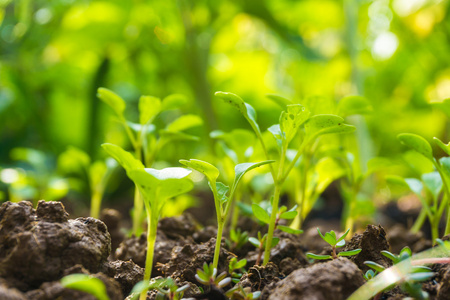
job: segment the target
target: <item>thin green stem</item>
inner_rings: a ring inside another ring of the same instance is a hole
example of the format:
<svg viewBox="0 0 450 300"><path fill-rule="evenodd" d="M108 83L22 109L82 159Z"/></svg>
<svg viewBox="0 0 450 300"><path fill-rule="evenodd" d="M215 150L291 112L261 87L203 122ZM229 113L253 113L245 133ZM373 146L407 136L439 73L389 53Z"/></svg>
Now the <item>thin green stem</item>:
<svg viewBox="0 0 450 300"><path fill-rule="evenodd" d="M446 177L443 171L442 170L440 163L435 159L433 160L434 164L442 179L443 184L444 188L444 192L445 194L442 200L442 203L447 203L448 204L450 203L449 199L450 195L450 192ZM444 235L446 235L450 234L450 210L448 207L447 210L447 220ZM439 220L442 213L442 211L440 215L439 216ZM440 207L438 211L441 211Z"/></svg>
<svg viewBox="0 0 450 300"><path fill-rule="evenodd" d="M156 208L150 212L151 208L146 204L147 212L147 221L148 225L147 240L147 250L145 266L144 277L144 282L148 282L150 280L151 276L153 263L154 249L156 238L158 219L157 211L155 213ZM145 300L146 298L147 291L141 293L140 300Z"/></svg>
<svg viewBox="0 0 450 300"><path fill-rule="evenodd" d="M419 231L422 227L427 217L427 213L425 209L422 209L420 212L420 213L415 222L411 228L411 230L410 228L411 233L418 233Z"/></svg>
<svg viewBox="0 0 450 300"><path fill-rule="evenodd" d="M221 246L221 242L223 231L224 223L226 222L220 222L219 224L218 222L218 227L216 243L215 248L213 263L213 268L216 268L217 270L219 258Z"/></svg>
<svg viewBox="0 0 450 300"><path fill-rule="evenodd" d="M142 231L141 223L143 211L143 208L144 204L142 200L142 197L138 189L137 185L135 185L134 205L132 231L135 236L138 237L141 235Z"/></svg>
<svg viewBox="0 0 450 300"><path fill-rule="evenodd" d="M91 203L91 217L98 219L99 217L101 205L102 197L103 193L99 191L95 190L94 190L92 194Z"/></svg>
<svg viewBox="0 0 450 300"><path fill-rule="evenodd" d="M255 128L253 128L257 136L258 140L259 140L264 153L266 158L266 160L270 160L270 158L267 150L262 137L261 133ZM275 182L276 176L276 174L273 166L271 165L273 164L269 164L270 171Z"/></svg>

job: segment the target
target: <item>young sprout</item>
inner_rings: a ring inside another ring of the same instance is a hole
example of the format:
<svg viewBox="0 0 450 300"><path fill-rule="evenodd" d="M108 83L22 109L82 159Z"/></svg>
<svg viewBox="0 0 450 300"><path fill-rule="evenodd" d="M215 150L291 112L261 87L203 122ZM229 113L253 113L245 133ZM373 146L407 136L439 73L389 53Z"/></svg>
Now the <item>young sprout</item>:
<svg viewBox="0 0 450 300"><path fill-rule="evenodd" d="M248 260L244 259L238 261L236 257L234 257L230 260L229 267L229 274L231 274L232 282L235 283L239 282L240 279L245 271L244 267L246 266Z"/></svg>
<svg viewBox="0 0 450 300"><path fill-rule="evenodd" d="M102 280L93 276L85 274L72 274L66 276L62 278L60 282L63 287L80 291L90 294L97 298L99 300L110 300L109 296L108 296L106 288Z"/></svg>
<svg viewBox="0 0 450 300"><path fill-rule="evenodd" d="M300 158L316 141L322 135L333 133L344 133L353 132L355 128L344 123L344 119L335 115L317 115L310 117L310 113L305 107L300 104L288 104L285 111L281 113L278 124L271 126L268 130L275 137L280 155L278 163L276 167L270 165L270 169L274 184L274 191L272 203L272 211L268 222L269 226L264 255L264 265L268 263L270 258L270 252L277 216L279 212L279 201L283 185L291 171L297 163ZM253 107L234 94L223 92L216 92L215 95L238 110L249 123L261 145L262 150L267 160L270 159L260 128L256 120L256 113ZM300 129L302 129L302 139L294 158L287 164L287 155L289 144L297 135ZM275 96L276 101L284 105L291 102L281 97Z"/></svg>
<svg viewBox="0 0 450 300"><path fill-rule="evenodd" d="M242 231L238 228L237 230L232 229L230 232L229 237L230 238L226 240L226 242L230 251L233 252L238 249L242 248L243 245L247 243L248 239L248 233L247 231L241 232Z"/></svg>
<svg viewBox="0 0 450 300"><path fill-rule="evenodd" d="M266 233L263 237L260 232L258 232L258 236L257 238L251 237L249 238L249 242L258 249L258 255L256 260L255 265L259 265L261 261L262 256L264 252L265 247L266 245L267 235ZM280 238L274 237L272 240L271 248L270 249L274 248L278 243Z"/></svg>
<svg viewBox="0 0 450 300"><path fill-rule="evenodd" d="M243 163L235 166L235 176L231 188L216 180L219 176L219 170L210 163L194 159L190 160L180 160L180 163L205 175L212 191L215 203L216 212L218 227L213 264L213 268L217 268L218 264L223 231L230 209L230 205L237 187L243 175L249 171L266 164L270 164L274 161L266 161L255 163Z"/></svg>
<svg viewBox="0 0 450 300"><path fill-rule="evenodd" d="M143 198L147 214L147 223L148 227L147 238L147 251L144 277L144 281L150 281L153 262L154 246L156 239L157 226L161 210L166 200L176 196L187 192L193 188L193 183L188 177L191 171L184 168L167 168L160 170L149 168L143 168L142 163L133 157L132 154L115 145L109 144L103 144L102 147L114 158L119 162L126 171L131 180L136 184Z"/></svg>
<svg viewBox="0 0 450 300"><path fill-rule="evenodd" d="M205 262L203 265L203 270L199 269L197 269L197 273L195 276L196 280L200 283L206 286L214 286L218 288L222 288L231 283L231 278L227 276L227 272L223 272L217 276L217 268L216 268L212 266L214 265L210 264L209 265Z"/></svg>
<svg viewBox="0 0 450 300"><path fill-rule="evenodd" d="M240 285L236 285L236 286L226 292L225 295L231 299L248 300L259 299L261 295L260 291L251 292L251 287L248 287L244 288Z"/></svg>
<svg viewBox="0 0 450 300"><path fill-rule="evenodd" d="M146 291L156 289L158 292L156 296L156 300L179 300L183 299L184 291L189 288L189 284L179 287L172 278L160 278L156 279L153 279L149 281L142 281L136 284L133 288L130 294L131 295L130 300L135 300Z"/></svg>
<svg viewBox="0 0 450 300"><path fill-rule="evenodd" d="M311 253L306 253L307 257L314 259L320 260L335 259L339 257L346 256L351 256L356 255L362 251L362 249L356 249L348 251L342 251L336 254L336 249L345 246L345 238L348 234L350 230L349 228L339 239L334 231L327 232L323 236L319 228L317 228L320 237L332 247L332 251L331 255L318 255Z"/></svg>
<svg viewBox="0 0 450 300"><path fill-rule="evenodd" d="M289 210L288 211L286 206L281 206L276 216L274 227L275 229L279 229L285 232L292 234L299 234L303 233L303 230L295 229L283 225L279 225L279 221L283 219L286 220L291 220L295 218L297 214L297 205L296 205ZM270 224L270 216L268 212L258 204L254 203L252 206L252 210L255 217L260 221L266 224ZM270 207L267 209L271 209Z"/></svg>

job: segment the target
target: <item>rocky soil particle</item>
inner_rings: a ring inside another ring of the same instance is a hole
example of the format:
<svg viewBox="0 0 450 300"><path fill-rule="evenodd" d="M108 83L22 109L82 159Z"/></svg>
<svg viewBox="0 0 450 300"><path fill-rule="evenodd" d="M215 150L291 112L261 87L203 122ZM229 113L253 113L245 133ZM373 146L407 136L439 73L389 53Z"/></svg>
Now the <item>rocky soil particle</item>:
<svg viewBox="0 0 450 300"><path fill-rule="evenodd" d="M102 209L100 216L100 220L104 222L107 227L111 237L111 251L113 254L120 244L125 238L125 234L121 230L121 222L122 216L120 212L114 209Z"/></svg>
<svg viewBox="0 0 450 300"><path fill-rule="evenodd" d="M390 228L388 233L387 238L391 247L391 252L397 254L398 254L404 246L409 246L414 253L420 252L430 248L432 246L431 241L425 239L422 232L415 233L411 233L406 227L400 224L397 224Z"/></svg>
<svg viewBox="0 0 450 300"><path fill-rule="evenodd" d="M132 289L134 285L143 280L144 269L139 266L131 261L125 261L117 260L108 262L102 267L102 272L108 276L115 279L120 285L124 295L128 295Z"/></svg>
<svg viewBox="0 0 450 300"><path fill-rule="evenodd" d="M169 218L164 218L159 221L158 228L158 232L164 232L167 237L171 239L183 239L184 237L191 236L197 231L198 227L196 222L192 215L186 213L181 216Z"/></svg>
<svg viewBox="0 0 450 300"><path fill-rule="evenodd" d="M35 211L30 203L24 201L17 203L5 202L0 208L0 276L14 283L16 287L23 291L38 287L44 282L58 280L61 276L64 270L80 263L91 272L97 272L98 268L106 261L110 251L110 236L104 223L96 219L90 218L80 218L73 220L68 220L68 216L61 202L47 202L40 200Z"/></svg>
<svg viewBox="0 0 450 300"><path fill-rule="evenodd" d="M278 282L274 290L270 295L268 299L273 300L283 300L306 299L325 300L329 299L338 300L345 299L351 295L357 288L364 284L364 280L361 272L355 264L346 258L339 258L334 260L313 265L307 268L299 269L293 272L284 279Z"/></svg>
<svg viewBox="0 0 450 300"><path fill-rule="evenodd" d="M368 225L365 231L361 234L355 234L342 251L347 251L355 249L362 249L362 251L357 255L351 257L351 260L364 272L371 269L364 264L365 261L372 261L377 263L385 267L389 267L392 266L392 262L387 258L381 254L381 250L389 250L389 244L386 238L386 233L384 229L379 225L378 226L372 225Z"/></svg>
<svg viewBox="0 0 450 300"><path fill-rule="evenodd" d="M261 300L267 299L271 292L279 281L285 277L284 274L280 273L277 266L270 261L266 266L254 266L250 268L247 273L243 275L239 283L243 288L251 287L252 291L262 291Z"/></svg>

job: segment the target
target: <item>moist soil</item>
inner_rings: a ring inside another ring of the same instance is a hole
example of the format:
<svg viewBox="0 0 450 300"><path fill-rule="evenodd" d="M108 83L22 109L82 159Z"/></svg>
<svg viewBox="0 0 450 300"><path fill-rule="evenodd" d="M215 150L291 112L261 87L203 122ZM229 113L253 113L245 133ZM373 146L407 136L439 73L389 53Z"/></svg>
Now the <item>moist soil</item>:
<svg viewBox="0 0 450 300"><path fill-rule="evenodd" d="M64 276L76 273L90 274L104 282L110 300L126 299L134 285L143 279L146 248L146 235L126 238L121 228L121 216L119 212L109 209L102 212L101 221L90 217L70 219L61 202L39 202L35 210L30 202L23 201L18 203L5 202L0 208L0 300L29 299L43 300L58 299L96 299L89 294L64 288L58 281ZM318 299L345 299L366 282L362 274L368 270L363 261L371 260L388 268L391 262L379 252L387 249L397 254L406 244L415 252L429 248L432 244L420 234L411 234L405 227L394 226L388 232L381 226L369 225L364 232L354 234L343 250L363 249L358 255L349 258L343 257L334 260L311 262L304 253L329 254L331 250L320 238L315 228L307 230L301 235L294 235L279 231L274 232L281 241L271 250L271 262L264 266L255 265L259 252L248 243L239 249L231 248L223 239L217 273L228 272L229 261L235 257L248 259L246 269L238 284L250 291L261 291L261 299ZM226 290L204 286L195 280L196 270L202 268L203 264L212 262L214 253L216 232L214 227L201 228L190 214L179 217L163 219L159 222L152 277L171 277L179 286L190 284L183 297L197 299L228 299L224 294ZM423 285L423 290L429 293L431 299L450 299L450 268L446 265L433 265L434 277ZM265 229L250 219L242 219L241 228L248 231L250 237ZM402 299L407 296L398 287L380 295L379 299ZM156 291L149 291L146 299L156 299ZM231 299L245 299L235 293Z"/></svg>

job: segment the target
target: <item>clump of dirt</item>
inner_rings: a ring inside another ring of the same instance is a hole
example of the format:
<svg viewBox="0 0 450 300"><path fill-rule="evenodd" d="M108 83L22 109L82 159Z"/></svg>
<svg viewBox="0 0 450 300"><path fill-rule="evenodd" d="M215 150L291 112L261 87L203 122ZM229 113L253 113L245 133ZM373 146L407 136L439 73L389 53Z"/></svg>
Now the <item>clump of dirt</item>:
<svg viewBox="0 0 450 300"><path fill-rule="evenodd" d="M391 247L391 252L398 254L404 246L409 246L413 252L417 253L425 250L431 248L432 244L430 240L426 240L422 232L413 233L404 226L400 224L397 224L389 229L389 233L387 236L387 238Z"/></svg>
<svg viewBox="0 0 450 300"><path fill-rule="evenodd" d="M40 200L36 209L32 209L32 203L24 201L17 203L5 202L0 208L0 276L8 281L12 286L24 291L39 287L42 283L60 279L65 270L78 264L95 273L107 259L110 253L110 236L104 223L94 218L78 218L74 220L69 220L68 215L61 202L47 202Z"/></svg>
<svg viewBox="0 0 450 300"><path fill-rule="evenodd" d="M122 216L120 212L114 209L102 209L100 216L100 220L104 222L107 227L111 237L111 252L114 253L114 252L125 238L125 234L121 231L121 222Z"/></svg>
<svg viewBox="0 0 450 300"><path fill-rule="evenodd" d="M197 223L191 214L186 213L178 217L164 218L159 221L158 228L158 232L164 232L166 236L170 239L174 239L175 240L179 239L183 239L188 236L192 236L196 232L198 228Z"/></svg>
<svg viewBox="0 0 450 300"><path fill-rule="evenodd" d="M389 244L386 238L386 232L381 225L376 226L374 225L368 225L365 231L361 234L355 234L350 241L345 247L343 251L347 251L357 249L363 249L360 253L349 258L364 272L371 269L364 264L365 261L372 261L381 265L387 268L388 267L392 266L392 262L387 258L381 254L381 250L389 250Z"/></svg>
<svg viewBox="0 0 450 300"><path fill-rule="evenodd" d="M361 272L355 264L346 258L339 258L334 260L323 263L318 263L306 268L296 270L275 285L275 289L270 293L269 300L311 299L320 300L332 299L337 300L345 299L349 296L359 287L365 283Z"/></svg>
<svg viewBox="0 0 450 300"><path fill-rule="evenodd" d="M243 288L251 287L252 291L262 291L261 298L262 300L267 299L270 294L272 290L279 281L285 277L279 270L277 266L270 261L266 266L254 266L250 268L247 273L243 275L239 283Z"/></svg>
<svg viewBox="0 0 450 300"><path fill-rule="evenodd" d="M144 269L139 266L131 261L125 261L117 260L115 261L108 262L102 267L102 272L108 276L115 279L120 285L122 289L123 295L128 295L131 291L134 285L143 280Z"/></svg>

